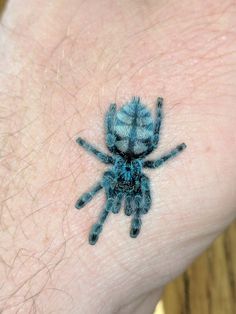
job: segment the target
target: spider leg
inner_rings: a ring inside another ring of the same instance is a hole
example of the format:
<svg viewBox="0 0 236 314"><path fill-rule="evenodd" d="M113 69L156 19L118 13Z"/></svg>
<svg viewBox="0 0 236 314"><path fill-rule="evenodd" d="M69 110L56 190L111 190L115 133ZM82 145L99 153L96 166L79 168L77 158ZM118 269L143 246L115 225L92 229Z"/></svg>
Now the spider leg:
<svg viewBox="0 0 236 314"><path fill-rule="evenodd" d="M91 188L91 190L83 194L82 195L77 201L75 205L76 208L79 209L83 207L89 202L90 202L95 195L95 194L99 192L103 187L101 182L100 182L95 185L95 186Z"/></svg>
<svg viewBox="0 0 236 314"><path fill-rule="evenodd" d="M92 245L96 244L96 243L103 228L103 225L109 213L110 212L114 202L114 199L112 198L108 198L106 202L106 205L102 212L100 213L98 221L92 227L89 236L89 243Z"/></svg>
<svg viewBox="0 0 236 314"><path fill-rule="evenodd" d="M163 109L162 111L163 105L163 98L159 97L158 96L156 103L156 119L154 129L154 133L153 146L156 148L158 144L159 140L159 137L161 125L163 117Z"/></svg>
<svg viewBox="0 0 236 314"><path fill-rule="evenodd" d="M112 208L112 212L115 214L119 213L121 206L123 195L121 192L118 192L116 196L116 199L113 207Z"/></svg>
<svg viewBox="0 0 236 314"><path fill-rule="evenodd" d="M135 238L139 235L142 223L141 218L141 208L142 196L138 193L134 196L134 200L135 206L134 215L131 221L130 237Z"/></svg>
<svg viewBox="0 0 236 314"><path fill-rule="evenodd" d="M143 173L141 180L141 184L142 196L142 202L140 212L141 210L141 214L146 214L149 210L151 206L151 201L150 186L150 182L149 178L145 175Z"/></svg>
<svg viewBox="0 0 236 314"><path fill-rule="evenodd" d="M99 160L106 164L113 164L113 157L106 154L102 152L101 152L92 145L83 139L79 137L76 141L79 145L83 147L86 151L93 153Z"/></svg>
<svg viewBox="0 0 236 314"><path fill-rule="evenodd" d="M143 166L143 167L148 168L157 168L159 167L167 161L172 158L175 157L182 151L186 148L186 144L184 143L182 143L165 155L162 156L156 160L150 160L144 161Z"/></svg>
<svg viewBox="0 0 236 314"><path fill-rule="evenodd" d="M92 227L89 236L89 243L92 245L96 244L96 243L103 228L103 225L109 213L112 209L114 205L114 196L110 195L107 198L105 207L104 208L100 214L97 222Z"/></svg>
<svg viewBox="0 0 236 314"><path fill-rule="evenodd" d="M123 193L119 191L116 190L116 182L117 184L116 176L114 172L110 170L109 170L104 173L104 175L103 184L106 190L109 190L109 195L111 198L111 193L114 200L114 201L111 211L115 214L119 213L121 206L123 195Z"/></svg>
<svg viewBox="0 0 236 314"><path fill-rule="evenodd" d="M150 182L149 178L146 175L142 174L139 185L136 190L137 191L134 195L134 208L133 212L134 214L131 222L130 237L135 238L139 235L142 223L141 216L141 215L146 214L149 210L151 206L150 184Z"/></svg>
<svg viewBox="0 0 236 314"><path fill-rule="evenodd" d="M156 102L156 111L155 115L156 117L154 125L153 136L152 140L150 139L144 141L144 143L147 147L147 150L141 156L141 158L143 158L149 154L156 148L157 148L159 141L161 125L163 118L163 98L159 97Z"/></svg>
<svg viewBox="0 0 236 314"><path fill-rule="evenodd" d="M132 204L132 197L130 193L127 193L125 197L125 210L124 208L125 215L129 216L131 215L133 211Z"/></svg>
<svg viewBox="0 0 236 314"><path fill-rule="evenodd" d="M107 171L104 173L102 185L105 189L106 193L106 203L104 208L100 214L98 220L92 227L89 236L89 243L92 245L96 244L96 243L103 228L103 225L110 211L113 209L116 195L115 196L114 187L116 182L115 175L112 171Z"/></svg>
<svg viewBox="0 0 236 314"><path fill-rule="evenodd" d="M116 115L116 104L111 104L109 109L106 115L105 121L106 133L106 142L108 149L112 152L113 152L115 140L114 132L113 128L115 115Z"/></svg>

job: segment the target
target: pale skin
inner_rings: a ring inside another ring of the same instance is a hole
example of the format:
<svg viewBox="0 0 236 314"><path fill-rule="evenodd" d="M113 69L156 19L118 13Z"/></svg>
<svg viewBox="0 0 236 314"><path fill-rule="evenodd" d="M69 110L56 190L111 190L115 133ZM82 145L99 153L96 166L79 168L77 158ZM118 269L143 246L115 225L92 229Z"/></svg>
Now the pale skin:
<svg viewBox="0 0 236 314"><path fill-rule="evenodd" d="M145 314L152 313L165 285L180 273L235 219L236 141L235 131L236 117L235 95L236 51L235 30L236 10L234 1L186 1L82 1L74 0L42 1L29 0L22 7L22 1L12 0L5 11L0 28L0 57L1 155L0 268L0 307L3 313L94 313ZM142 230L137 240L129 238L130 218L122 214L110 215L98 243L94 247L88 244L88 233L103 206L104 196L102 192L80 212L73 207L78 197L100 179L106 167L80 148L75 141L78 136L85 138L105 151L103 120L110 103L116 101L118 106L137 94L153 111L156 98L161 95L165 101L165 114L159 147L151 157L159 156L177 144L185 141L188 147L183 153L158 170L148 171L151 182L153 205L148 215L144 216Z"/></svg>

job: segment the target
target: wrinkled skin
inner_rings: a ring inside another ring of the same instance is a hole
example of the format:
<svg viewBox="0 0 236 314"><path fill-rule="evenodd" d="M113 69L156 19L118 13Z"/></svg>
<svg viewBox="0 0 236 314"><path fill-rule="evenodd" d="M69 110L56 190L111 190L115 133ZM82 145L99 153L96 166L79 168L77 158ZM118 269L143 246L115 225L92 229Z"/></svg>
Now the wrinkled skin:
<svg viewBox="0 0 236 314"><path fill-rule="evenodd" d="M235 33L236 9L233 1L188 1L101 1L29 0L22 7L22 1L11 0L2 18L0 29L0 64L1 151L0 272L0 298L2 313L108 313L151 314L164 286L187 267L235 217L236 143L235 129L236 117L235 75L236 71L235 56L236 48ZM114 101L120 104L136 94L152 107L157 95L165 99L165 115L160 146L151 156L156 157L177 142L184 141L189 147L181 156L157 171L148 172L151 182L153 205L148 215L144 216L142 234L136 240L128 236L130 221L124 214L111 215L98 244L94 247L87 245L87 233L105 201L102 193L79 214L73 206L77 196L92 185L95 179L100 177L105 167L91 156L81 152L74 140L79 136L85 136L105 151L103 120L109 104Z"/></svg>

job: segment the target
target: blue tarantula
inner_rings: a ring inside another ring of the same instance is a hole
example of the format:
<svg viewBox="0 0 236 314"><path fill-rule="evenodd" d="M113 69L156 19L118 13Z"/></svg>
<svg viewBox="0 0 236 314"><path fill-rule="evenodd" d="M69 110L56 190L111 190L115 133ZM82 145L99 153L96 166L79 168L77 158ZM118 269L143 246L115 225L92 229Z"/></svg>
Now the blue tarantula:
<svg viewBox="0 0 236 314"><path fill-rule="evenodd" d="M85 206L94 196L99 191L104 188L106 196L106 203L97 221L92 227L89 236L89 242L92 246L96 243L103 228L103 225L109 213L119 213L122 203L122 199L124 199L124 211L127 216L132 215L130 234L131 238L136 238L140 232L141 226L141 216L149 211L151 205L150 184L149 179L142 171L143 168L158 168L168 160L176 156L187 147L183 142L168 153L155 160L145 160L145 157L158 147L161 124L163 117L163 99L158 97L156 105L156 118L154 123L150 112L141 102L139 97L133 97L130 102L126 103L118 112L116 108L116 104L111 104L106 116L105 122L106 134L106 145L112 155L103 153L81 138L77 138L77 143L89 152L94 154L101 162L113 165L110 169L103 174L102 180L95 185L89 192L83 194L76 203L75 207L79 209Z"/></svg>

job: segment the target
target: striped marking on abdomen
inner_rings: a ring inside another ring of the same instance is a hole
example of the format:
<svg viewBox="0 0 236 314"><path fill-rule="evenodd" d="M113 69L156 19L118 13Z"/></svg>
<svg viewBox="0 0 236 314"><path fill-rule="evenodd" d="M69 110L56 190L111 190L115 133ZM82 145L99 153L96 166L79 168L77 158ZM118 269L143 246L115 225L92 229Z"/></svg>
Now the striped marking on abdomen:
<svg viewBox="0 0 236 314"><path fill-rule="evenodd" d="M117 148L122 152L126 152L130 151L131 153L140 154L147 150L147 145L145 144L153 135L153 123L150 112L143 106L138 103L132 103L123 107L117 114L114 128L115 132L119 139L116 143Z"/></svg>

